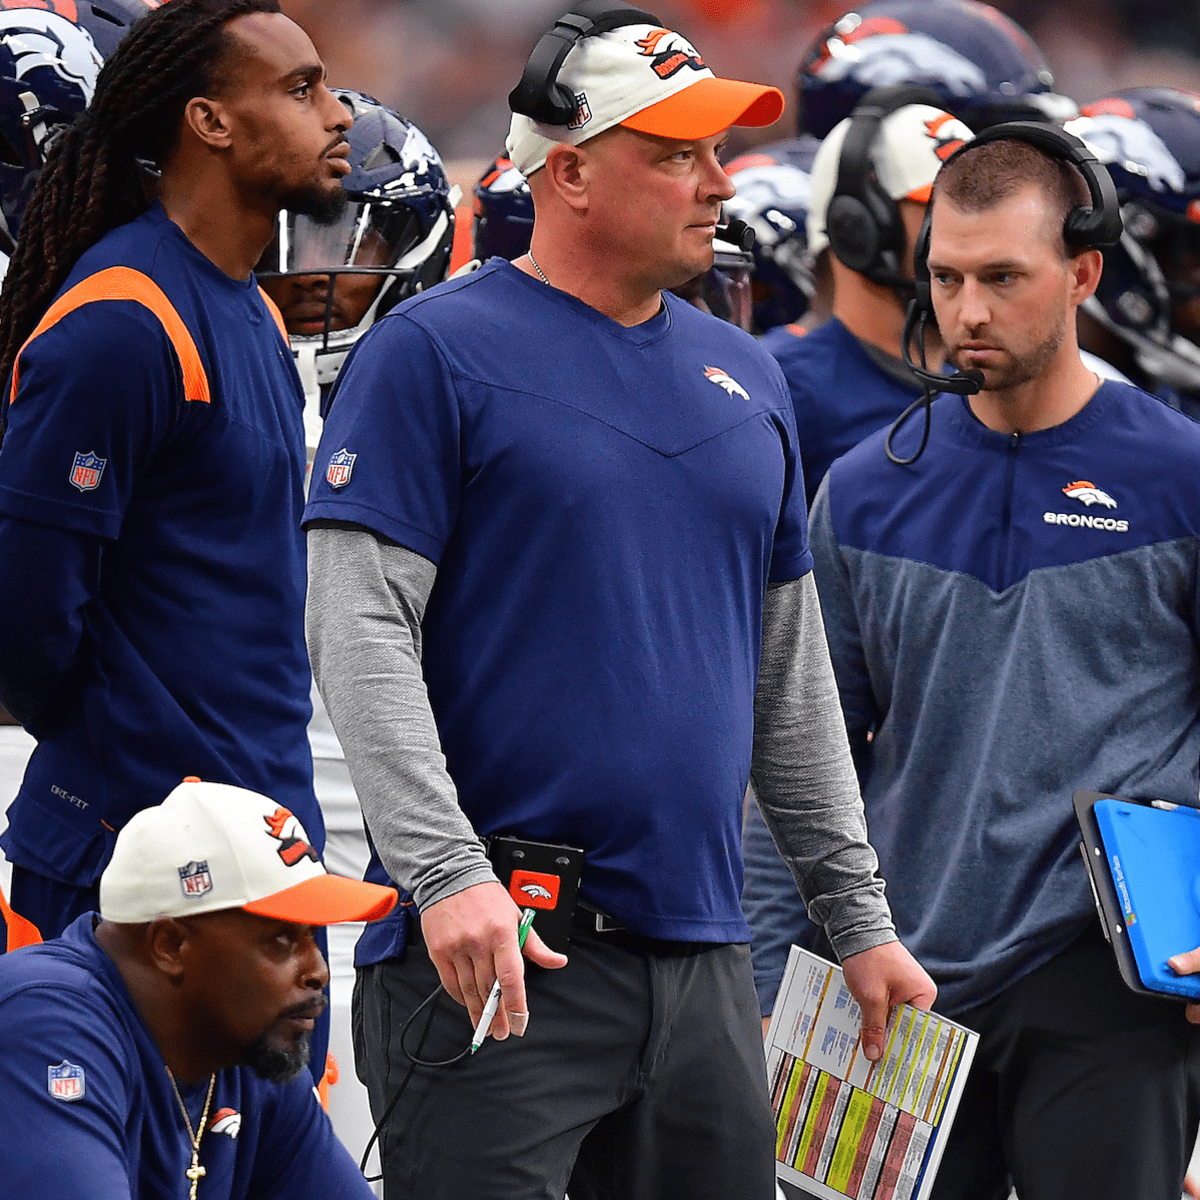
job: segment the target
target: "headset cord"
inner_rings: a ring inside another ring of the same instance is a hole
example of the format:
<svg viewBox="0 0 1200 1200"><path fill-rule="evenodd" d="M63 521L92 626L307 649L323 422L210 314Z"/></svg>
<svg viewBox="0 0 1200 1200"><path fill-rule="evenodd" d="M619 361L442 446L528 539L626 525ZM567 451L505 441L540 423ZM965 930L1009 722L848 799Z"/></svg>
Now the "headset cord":
<svg viewBox="0 0 1200 1200"><path fill-rule="evenodd" d="M412 1012L402 1027L399 1040L400 1049L410 1064L396 1091L389 1101L375 1127L363 1153L359 1169L369 1184L384 1179L381 1144L381 1174L373 1177L366 1177L367 1162L372 1149L380 1139L382 1131L401 1098L417 1067L437 1069L453 1066L467 1057L471 1051L470 1045L455 1056L442 1060L427 1060L419 1057L432 1023L437 1007L437 1003L446 992L441 984ZM405 1048L405 1041L409 1031L416 1019L427 1007L429 1012L415 1052L411 1053Z"/></svg>
<svg viewBox="0 0 1200 1200"><path fill-rule="evenodd" d="M927 381L921 378L922 395L905 409L891 426L885 438L884 448L888 459L896 465L905 466L914 464L922 455L927 445L931 430L931 409L934 393ZM912 367L910 345L915 325L922 369L926 369L926 328L928 316L927 310L921 309L914 303L909 306L902 335L902 349L905 362ZM915 453L907 458L897 457L892 447L893 439L903 424L922 406L924 407L924 426L921 441Z"/></svg>

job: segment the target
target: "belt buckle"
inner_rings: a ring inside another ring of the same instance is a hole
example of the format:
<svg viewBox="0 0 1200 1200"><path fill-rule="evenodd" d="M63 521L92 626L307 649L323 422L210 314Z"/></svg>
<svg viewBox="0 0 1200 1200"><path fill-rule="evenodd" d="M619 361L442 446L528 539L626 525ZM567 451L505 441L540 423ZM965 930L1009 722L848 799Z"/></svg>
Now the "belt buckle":
<svg viewBox="0 0 1200 1200"><path fill-rule="evenodd" d="M605 913L598 911L594 913L595 923L595 931L598 933L607 933L623 931L627 928L623 923Z"/></svg>

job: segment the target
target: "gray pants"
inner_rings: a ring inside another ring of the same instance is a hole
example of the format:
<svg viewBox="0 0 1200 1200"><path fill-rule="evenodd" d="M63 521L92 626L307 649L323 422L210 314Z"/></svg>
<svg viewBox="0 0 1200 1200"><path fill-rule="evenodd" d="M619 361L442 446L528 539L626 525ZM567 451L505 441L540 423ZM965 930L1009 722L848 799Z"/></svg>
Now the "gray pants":
<svg viewBox="0 0 1200 1200"><path fill-rule="evenodd" d="M552 972L526 964L530 1027L524 1039L488 1040L476 1055L445 1069L416 1068L381 1137L386 1200L561 1200L568 1186L573 1200L773 1200L775 1130L768 1101L759 1017L751 977L748 946L655 942L620 933L603 935L575 932L567 967ZM435 970L419 941L404 957L359 970L354 999L356 1062L378 1120L411 1065L399 1045L401 1030L412 1011L439 984ZM426 1015L417 1016L404 1046L427 1061L449 1058L469 1043L472 1031L465 1010L442 995L420 1050Z"/></svg>

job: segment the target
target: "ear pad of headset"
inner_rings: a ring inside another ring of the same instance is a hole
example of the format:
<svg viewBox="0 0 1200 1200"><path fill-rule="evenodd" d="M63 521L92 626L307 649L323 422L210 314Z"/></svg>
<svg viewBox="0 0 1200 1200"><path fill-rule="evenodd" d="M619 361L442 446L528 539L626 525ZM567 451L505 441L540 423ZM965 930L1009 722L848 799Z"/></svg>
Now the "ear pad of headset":
<svg viewBox="0 0 1200 1200"><path fill-rule="evenodd" d="M826 215L826 231L831 248L840 261L853 271L863 272L874 262L880 250L880 230L867 205L855 196L837 195L830 201Z"/></svg>

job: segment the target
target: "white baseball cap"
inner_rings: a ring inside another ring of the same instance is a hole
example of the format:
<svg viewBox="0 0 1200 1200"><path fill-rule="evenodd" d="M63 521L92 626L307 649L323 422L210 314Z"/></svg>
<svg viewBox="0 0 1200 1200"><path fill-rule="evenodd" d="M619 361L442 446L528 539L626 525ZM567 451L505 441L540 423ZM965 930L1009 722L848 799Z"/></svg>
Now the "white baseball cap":
<svg viewBox="0 0 1200 1200"><path fill-rule="evenodd" d="M733 125L763 127L776 121L784 109L784 95L774 87L719 78L706 66L695 48L678 33L651 24L634 24L582 39L568 52L556 79L574 95L577 107L575 119L567 126L546 125L518 112L513 115L506 143L509 159L526 177L543 166L549 149L562 142L578 145L616 125L666 138L691 141L712 136Z"/></svg>
<svg viewBox="0 0 1200 1200"><path fill-rule="evenodd" d="M930 105L912 104L900 108L883 118L870 153L870 161L879 184L893 200L910 199L920 203L928 203L933 182L945 160L959 145L975 136L968 126L947 112ZM815 255L829 245L825 227L828 207L836 189L842 148L852 122L849 117L840 122L821 143L812 163L810 206L807 219L808 253Z"/></svg>
<svg viewBox="0 0 1200 1200"><path fill-rule="evenodd" d="M290 811L264 795L235 786L203 782L191 776L172 791L162 803L138 812L118 834L111 860L100 878L100 916L112 922L138 924L164 917L181 917L234 908L285 921L314 925L381 918L393 909L398 897L396 889L328 874L299 821Z"/></svg>

